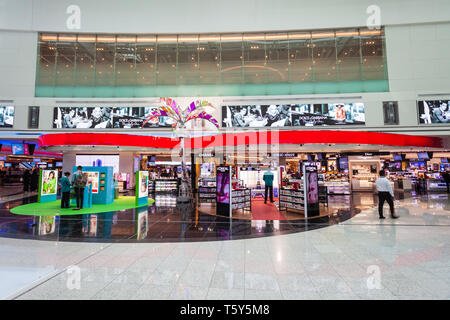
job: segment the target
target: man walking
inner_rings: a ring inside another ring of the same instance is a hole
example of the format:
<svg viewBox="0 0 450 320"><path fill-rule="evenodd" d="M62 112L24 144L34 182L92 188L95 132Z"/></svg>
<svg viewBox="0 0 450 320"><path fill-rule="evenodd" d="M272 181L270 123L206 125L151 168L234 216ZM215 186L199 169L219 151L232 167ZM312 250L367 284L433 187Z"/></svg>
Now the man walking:
<svg viewBox="0 0 450 320"><path fill-rule="evenodd" d="M273 182L274 176L272 172L270 171L266 171L263 176L263 179L265 183L265 199L264 203L267 204L268 192L270 193L270 202L274 203L273 196Z"/></svg>
<svg viewBox="0 0 450 320"><path fill-rule="evenodd" d="M77 208L72 209L74 210L80 210L83 208L84 194L84 188L86 187L87 181L87 177L82 171L82 166L78 166L77 168L77 172L73 175L72 180L72 184L74 185L74 189L76 197Z"/></svg>
<svg viewBox="0 0 450 320"><path fill-rule="evenodd" d="M385 201L387 201L389 205L391 214L391 218L395 219L399 217L394 215L394 202L393 204L394 193L391 185L389 180L385 176L385 172L386 171L382 170L378 173L380 177L376 179L376 185L378 193L379 201L378 211L379 211L379 219L386 219L383 215L383 206Z"/></svg>

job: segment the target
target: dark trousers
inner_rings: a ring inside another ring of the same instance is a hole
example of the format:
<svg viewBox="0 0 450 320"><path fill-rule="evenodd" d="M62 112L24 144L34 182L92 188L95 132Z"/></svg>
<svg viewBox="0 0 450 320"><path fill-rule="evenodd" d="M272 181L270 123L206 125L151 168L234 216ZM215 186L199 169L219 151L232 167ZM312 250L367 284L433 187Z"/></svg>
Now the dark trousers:
<svg viewBox="0 0 450 320"><path fill-rule="evenodd" d="M268 193L269 191L270 195L270 201L273 202L274 202L273 197L273 186L269 186L265 185L265 203L267 203Z"/></svg>
<svg viewBox="0 0 450 320"><path fill-rule="evenodd" d="M392 217L394 214L394 207L393 198L389 192L378 192L379 202L378 211L379 209L379 216L382 217L383 215L383 206L385 201L387 201L389 205L391 214Z"/></svg>
<svg viewBox="0 0 450 320"><path fill-rule="evenodd" d="M61 208L68 208L71 206L69 205L70 199L70 191L66 192L62 192L61 204Z"/></svg>
<svg viewBox="0 0 450 320"><path fill-rule="evenodd" d="M82 209L83 208L84 196L84 186L83 188L75 187L74 189L75 191L77 207L78 208Z"/></svg>

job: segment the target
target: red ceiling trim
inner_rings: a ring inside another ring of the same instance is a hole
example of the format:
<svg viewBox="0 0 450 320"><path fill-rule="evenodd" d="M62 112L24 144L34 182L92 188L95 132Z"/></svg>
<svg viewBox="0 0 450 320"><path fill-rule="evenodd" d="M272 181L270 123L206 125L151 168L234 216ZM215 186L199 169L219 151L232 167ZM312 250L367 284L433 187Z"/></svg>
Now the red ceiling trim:
<svg viewBox="0 0 450 320"><path fill-rule="evenodd" d="M205 136L185 139L185 144L186 148L200 149L210 147L219 147L243 145L272 144L317 144L321 143L334 144L352 144L375 145L410 147L420 147L443 148L442 139L435 137L360 131L273 131L251 132L228 133L211 136ZM96 133L59 133L55 134L40 135L39 142L41 146L82 146L91 145L114 146L127 146L149 148L171 149L179 147L180 139L175 139L164 137L160 137L139 135Z"/></svg>

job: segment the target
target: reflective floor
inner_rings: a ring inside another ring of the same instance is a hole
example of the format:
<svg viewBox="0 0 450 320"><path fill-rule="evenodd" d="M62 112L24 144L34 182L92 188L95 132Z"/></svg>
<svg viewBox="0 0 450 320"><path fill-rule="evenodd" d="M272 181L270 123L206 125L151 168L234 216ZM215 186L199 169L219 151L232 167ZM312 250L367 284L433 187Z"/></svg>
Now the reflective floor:
<svg viewBox="0 0 450 320"><path fill-rule="evenodd" d="M320 207L321 217L304 220L302 215L294 213L282 214L289 216L289 220L256 220L247 218L243 219L235 218L231 219L219 216L203 213L199 210L181 206L176 204L176 197L162 196L156 196L154 205L146 207L99 214L60 216L45 218L12 214L8 211L15 206L37 201L37 196L29 196L0 204L0 237L4 237L58 241L109 242L173 242L229 240L277 235L310 230L328 226L345 221L365 209L374 205L376 198L371 194L360 193L352 196L330 196L328 206Z"/></svg>
<svg viewBox="0 0 450 320"><path fill-rule="evenodd" d="M155 241L160 234L172 240L183 234L180 220L176 221L172 230L164 229L158 231L148 228L147 243L119 243L110 240L98 242L93 235L91 239L83 233L71 238L83 241L41 241L11 238L14 234L35 237L25 226L27 217L14 217L6 213L8 203L4 204L2 211L2 225L9 225L7 236L0 239L0 298L19 299L281 299L450 299L450 202L447 194L412 196L396 201L395 206L400 219L392 220L386 210L386 220L379 220L373 195L364 194L351 198L351 209L347 214L350 219L332 220L317 225L328 227L308 228L308 232L276 231L273 236L256 237L257 230L265 228L257 222L246 222L243 226L245 235L236 239L232 231L221 238L234 241L195 241L193 236L182 242ZM149 212L149 225L156 224L168 229L174 219L181 219L180 212ZM111 239L125 240L137 237L133 224L121 222L111 226L124 225L114 231L111 227ZM198 238L206 239L211 235L214 240L221 240L217 221L207 221L202 226L215 228ZM193 229L196 217L189 217L184 234ZM68 229L60 220L59 230ZM209 216L197 218L201 221L214 218ZM104 234L98 223L97 235ZM17 232L10 227L15 222Z"/></svg>

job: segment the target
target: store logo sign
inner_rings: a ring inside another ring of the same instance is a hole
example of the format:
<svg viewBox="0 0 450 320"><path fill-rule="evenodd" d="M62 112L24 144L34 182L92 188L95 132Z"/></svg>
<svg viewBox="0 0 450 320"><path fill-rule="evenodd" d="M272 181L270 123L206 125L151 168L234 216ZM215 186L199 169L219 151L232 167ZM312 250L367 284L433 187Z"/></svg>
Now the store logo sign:
<svg viewBox="0 0 450 320"><path fill-rule="evenodd" d="M67 7L66 12L69 16L66 21L66 25L67 29L72 30L81 28L81 10L79 6L77 5L71 5Z"/></svg>
<svg viewBox="0 0 450 320"><path fill-rule="evenodd" d="M371 5L367 7L366 12L369 16L367 17L366 24L367 27L372 30L375 29L380 29L381 25L381 10L379 6L375 5Z"/></svg>

